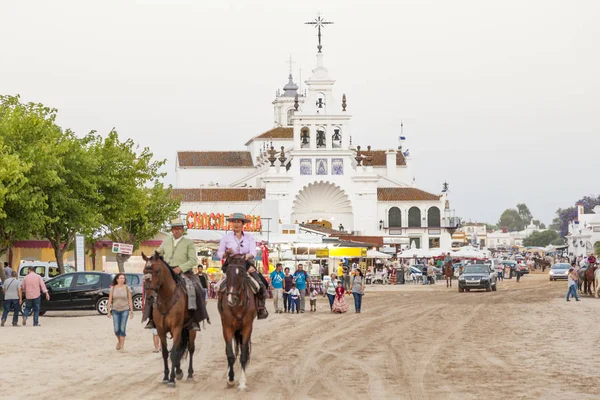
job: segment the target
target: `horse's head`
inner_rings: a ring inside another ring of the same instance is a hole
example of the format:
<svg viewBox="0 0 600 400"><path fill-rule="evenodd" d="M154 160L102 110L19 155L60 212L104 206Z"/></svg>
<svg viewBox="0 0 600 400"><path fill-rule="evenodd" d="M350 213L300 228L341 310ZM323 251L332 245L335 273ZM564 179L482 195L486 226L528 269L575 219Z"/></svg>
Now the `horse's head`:
<svg viewBox="0 0 600 400"><path fill-rule="evenodd" d="M145 291L157 291L160 287L164 281L163 278L164 278L163 274L165 263L158 253L159 252L155 252L152 256L148 257L142 252L142 256L145 262L145 266L143 271L144 275L145 285Z"/></svg>
<svg viewBox="0 0 600 400"><path fill-rule="evenodd" d="M240 296L243 292L245 279L246 269L245 270L246 261L243 255L236 255L228 257L228 265L226 277L227 299L228 305L232 307L239 304Z"/></svg>

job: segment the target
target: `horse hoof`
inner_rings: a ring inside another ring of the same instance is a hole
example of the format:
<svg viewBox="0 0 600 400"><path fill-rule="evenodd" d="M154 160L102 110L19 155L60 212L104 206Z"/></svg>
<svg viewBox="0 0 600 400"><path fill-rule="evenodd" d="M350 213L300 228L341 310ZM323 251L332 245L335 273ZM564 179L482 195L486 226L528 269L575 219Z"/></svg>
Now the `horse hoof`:
<svg viewBox="0 0 600 400"><path fill-rule="evenodd" d="M247 386L245 385L239 385L238 388L240 391L245 391L247 388Z"/></svg>
<svg viewBox="0 0 600 400"><path fill-rule="evenodd" d="M163 378L162 383L165 384L169 383L169 380L168 379L164 379Z"/></svg>
<svg viewBox="0 0 600 400"><path fill-rule="evenodd" d="M175 381L170 381L166 384L170 387L175 387L176 385Z"/></svg>
<svg viewBox="0 0 600 400"><path fill-rule="evenodd" d="M227 383L228 387L233 387L235 385L235 381L229 381L228 379Z"/></svg>
<svg viewBox="0 0 600 400"><path fill-rule="evenodd" d="M193 379L193 375L192 377L191 375L187 377L187 381L192 381Z"/></svg>
<svg viewBox="0 0 600 400"><path fill-rule="evenodd" d="M177 380L181 380L182 379L184 375L183 372L177 372L176 374L176 378Z"/></svg>

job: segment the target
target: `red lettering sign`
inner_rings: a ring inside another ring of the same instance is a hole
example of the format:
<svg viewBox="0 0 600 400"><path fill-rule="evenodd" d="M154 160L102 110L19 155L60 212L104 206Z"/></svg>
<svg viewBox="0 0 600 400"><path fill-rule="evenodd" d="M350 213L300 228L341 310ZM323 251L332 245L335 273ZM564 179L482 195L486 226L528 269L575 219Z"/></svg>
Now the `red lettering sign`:
<svg viewBox="0 0 600 400"><path fill-rule="evenodd" d="M231 222L227 221L227 218L231 216L223 213L204 213L188 211L186 221L188 229L211 230L232 230L232 226ZM244 230L251 232L262 232L262 221L260 216L248 214L244 216L250 221L244 225Z"/></svg>

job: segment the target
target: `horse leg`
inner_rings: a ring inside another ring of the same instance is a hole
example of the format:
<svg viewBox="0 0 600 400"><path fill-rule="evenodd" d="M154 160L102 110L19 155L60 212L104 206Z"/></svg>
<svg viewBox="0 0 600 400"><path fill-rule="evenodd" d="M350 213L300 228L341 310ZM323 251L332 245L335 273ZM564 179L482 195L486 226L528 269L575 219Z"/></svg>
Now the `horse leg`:
<svg viewBox="0 0 600 400"><path fill-rule="evenodd" d="M162 355L164 363L164 372L163 383L168 383L169 379L169 371L168 360L169 352L167 346L166 333L162 333L160 336Z"/></svg>
<svg viewBox="0 0 600 400"><path fill-rule="evenodd" d="M236 359L233 348L233 332L231 328L224 328L223 332L226 345L226 353L228 361L228 379L227 383L229 387L234 386L234 364Z"/></svg>
<svg viewBox="0 0 600 400"><path fill-rule="evenodd" d="M241 358L240 356L241 370L239 384L239 390L246 390L246 375L245 370L250 358L250 347L251 331L252 327L251 323L247 325L251 326L248 330L245 326L244 333L240 333L240 338L239 338L242 343L241 348Z"/></svg>
<svg viewBox="0 0 600 400"><path fill-rule="evenodd" d="M181 333L182 328L172 330L173 344L171 354L171 371L168 383L169 386L174 386L176 382L175 383L176 373L179 377L180 372L182 376L182 372L180 366L180 362L182 354L181 343Z"/></svg>
<svg viewBox="0 0 600 400"><path fill-rule="evenodd" d="M189 380L193 379L193 372L194 374L193 365L193 356L195 351L195 347L196 331L191 331L189 332L190 336L189 343L188 342L189 361L188 374L187 379Z"/></svg>

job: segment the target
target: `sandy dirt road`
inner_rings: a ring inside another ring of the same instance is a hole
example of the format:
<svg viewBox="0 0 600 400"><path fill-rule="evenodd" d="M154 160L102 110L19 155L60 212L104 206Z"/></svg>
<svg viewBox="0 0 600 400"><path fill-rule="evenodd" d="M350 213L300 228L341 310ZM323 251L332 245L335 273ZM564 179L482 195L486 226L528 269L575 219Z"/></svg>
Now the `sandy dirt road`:
<svg viewBox="0 0 600 400"><path fill-rule="evenodd" d="M331 316L325 299L319 299L318 313L271 315L268 320L255 322L251 363L247 371L248 391L226 388L226 361L219 316L214 301L208 302L213 323L199 335L194 366L196 372L194 381L180 381L175 389L162 385L162 361L160 355L152 353L151 332L142 329L138 313L129 326L125 354L116 353L111 320L91 312L51 313L41 319L42 327L0 328L0 358L3 369L0 398L126 399L201 398L274 399L529 399L600 399L599 369L600 351L598 336L600 325L600 300L584 297L582 302L565 302L566 282L548 282L546 275L528 275L518 285L514 280L501 283L497 292L473 292L460 294L440 283L433 286L394 286L369 288L364 298L363 313L355 314L351 303L349 313Z"/></svg>

